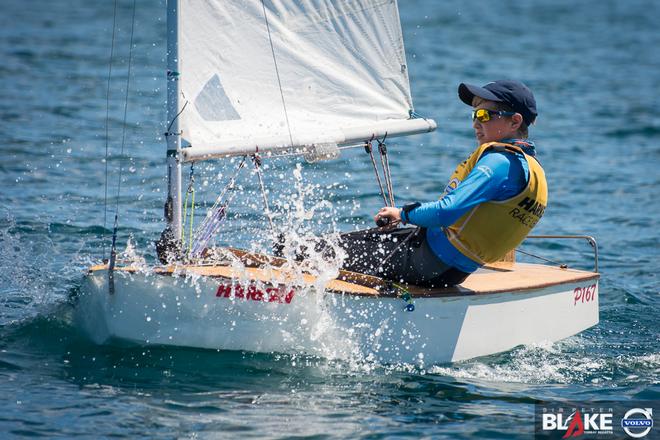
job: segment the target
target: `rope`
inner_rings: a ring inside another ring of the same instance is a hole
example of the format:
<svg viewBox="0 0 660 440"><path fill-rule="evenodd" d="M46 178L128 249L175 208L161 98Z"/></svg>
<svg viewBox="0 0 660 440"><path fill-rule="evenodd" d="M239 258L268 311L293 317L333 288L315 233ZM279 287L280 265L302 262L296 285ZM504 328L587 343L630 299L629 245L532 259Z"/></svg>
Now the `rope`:
<svg viewBox="0 0 660 440"><path fill-rule="evenodd" d="M261 159L257 152L253 156L254 165L257 172L259 182L263 200L264 204L265 212L272 232L275 234L275 228L272 219L267 197L263 180L261 165Z"/></svg>
<svg viewBox="0 0 660 440"><path fill-rule="evenodd" d="M384 258L380 264L376 269L380 268L387 263L396 252L414 236L416 236L421 228L417 227L415 231L410 233L410 234L395 247L389 255Z"/></svg>
<svg viewBox="0 0 660 440"><path fill-rule="evenodd" d="M515 249L515 251L528 256L539 259L548 263L551 263L556 265L562 268L564 268L568 267L568 265L564 263L562 263L552 260L527 252L523 251L519 249Z"/></svg>
<svg viewBox="0 0 660 440"><path fill-rule="evenodd" d="M369 153L372 164L383 200L385 206L395 206L395 203L391 173L385 140L387 136L387 132L382 140L377 140L379 149L381 164L383 171L383 178L385 182L384 186L380 176L374 155L371 143L374 139L373 136L370 141L366 142L364 146L366 152Z"/></svg>
<svg viewBox="0 0 660 440"><path fill-rule="evenodd" d="M211 210L216 209L219 205L221 200L224 196L231 185L232 187L234 182L237 176L239 171L244 167L246 158L244 155L243 158L237 169L227 185L225 187L212 206ZM198 230L205 226L209 219L205 219L199 227Z"/></svg>
<svg viewBox="0 0 660 440"><path fill-rule="evenodd" d="M382 152L381 144L379 142L379 150L381 150L380 159L384 177L385 185L386 191L387 189L388 202L386 202L386 206L394 206L393 201L392 203L392 198L389 179L385 163L384 156Z"/></svg>
<svg viewBox="0 0 660 440"><path fill-rule="evenodd" d="M396 287L401 293L402 291L401 298L401 299L405 301L406 305L404 310L411 312L415 310L415 306L413 301L412 296L408 290L404 287L395 283L392 283L392 286Z"/></svg>
<svg viewBox="0 0 660 440"><path fill-rule="evenodd" d="M391 175L391 171L389 165L389 159L387 155L387 148L385 142L387 136L387 132L382 141L378 139L378 143L381 160L381 164L383 168L384 177L389 197L390 202L390 206L395 206L392 180Z"/></svg>
<svg viewBox="0 0 660 440"><path fill-rule="evenodd" d="M382 183L380 177L376 163L373 153L372 145L370 140L369 142L365 143L364 147L366 152L369 153L372 163L373 167L379 187L385 206L387 206L388 202L386 197L384 188Z"/></svg>
<svg viewBox="0 0 660 440"><path fill-rule="evenodd" d="M264 16L266 26L273 59L275 69L280 93L285 117L286 123L287 128L290 139L291 146L293 149L294 144L291 130L284 96L283 92L282 85L277 62L269 24L265 4L263 0L261 0Z"/></svg>
<svg viewBox="0 0 660 440"><path fill-rule="evenodd" d="M185 246L185 235L184 233L187 220L187 210L189 194L189 191L187 190L183 205L183 216L182 214L183 222L181 232L180 241L181 239L182 248L186 247Z"/></svg>
<svg viewBox="0 0 660 440"><path fill-rule="evenodd" d="M163 134L166 136L173 135L170 131L172 126L176 120L182 113L185 109L189 102L190 101L186 101L179 112L177 113L168 126L167 131ZM177 133L175 134L179 134L181 133Z"/></svg>
<svg viewBox="0 0 660 440"><path fill-rule="evenodd" d="M185 228L187 221L188 200L190 195L192 199L191 205L190 224L190 232L189 245L192 246L192 235L194 219L194 210L195 206L194 201L195 196L194 181L194 161L191 165L189 181L188 187L186 191L186 194L183 207L183 224L181 230L181 238L182 248L185 248Z"/></svg>
<svg viewBox="0 0 660 440"><path fill-rule="evenodd" d="M109 157L108 153L109 147L109 106L112 71L112 63L114 55L114 48L116 24L117 4L117 0L114 1L113 22L111 48L109 64L106 99L106 109L105 132L105 173L104 196L104 217L102 237L103 249L103 259L105 260L106 257L107 247L105 239L107 223L108 179L108 167Z"/></svg>
<svg viewBox="0 0 660 440"><path fill-rule="evenodd" d="M221 202L227 192L234 187L236 178L241 169L245 166L246 156L243 156L242 160L229 182L218 197L212 207L208 212L204 220L198 227L195 234L195 239L190 252L190 256L194 257L201 253L208 242L218 229L220 222L224 217L226 213L226 209L229 205L235 195L232 193L224 203Z"/></svg>
<svg viewBox="0 0 660 440"><path fill-rule="evenodd" d="M126 125L128 102L132 61L133 45L134 30L136 11L136 0L133 0L133 9L129 48L129 56L127 70L126 86L125 101L122 128L122 135L120 157L119 175L117 188L115 212L111 252L109 266L109 271L112 272L114 268L116 260L116 241L118 226L119 198L120 194L123 169L121 162L124 153L126 129Z"/></svg>
<svg viewBox="0 0 660 440"><path fill-rule="evenodd" d="M192 252L193 234L194 212L195 210L195 191L193 187L192 195L190 220L189 233L189 246L188 253Z"/></svg>

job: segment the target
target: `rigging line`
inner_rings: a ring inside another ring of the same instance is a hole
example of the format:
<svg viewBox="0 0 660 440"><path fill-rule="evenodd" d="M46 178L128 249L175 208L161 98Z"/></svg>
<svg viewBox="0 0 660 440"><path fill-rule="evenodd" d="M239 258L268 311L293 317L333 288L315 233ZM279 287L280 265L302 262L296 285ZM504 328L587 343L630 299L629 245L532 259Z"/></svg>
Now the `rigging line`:
<svg viewBox="0 0 660 440"><path fill-rule="evenodd" d="M226 188L232 190L228 195L226 201L213 212L209 212L210 215L207 215L207 220L211 219L207 224L204 231L202 230L196 234L194 245L190 247L189 256L193 258L199 256L204 250L208 242L211 238L220 228L220 223L225 217L227 213L227 208L231 203L236 194L233 190L235 184L235 180L232 180Z"/></svg>
<svg viewBox="0 0 660 440"><path fill-rule="evenodd" d="M188 255L189 257L191 250L192 252L193 236L194 229L193 226L194 222L195 200L195 192L194 187L192 191L191 204L190 222L189 231L189 244Z"/></svg>
<svg viewBox="0 0 660 440"><path fill-rule="evenodd" d="M379 152L381 156L381 163L389 196L391 206L395 206L393 190L393 186L390 167L389 166L389 158L387 152L387 148L385 142L388 133L386 132L382 140L378 140Z"/></svg>
<svg viewBox="0 0 660 440"><path fill-rule="evenodd" d="M403 240L391 251L389 255L386 256L376 268L377 269L379 269L385 265L399 249L407 243L410 239L418 234L421 229L420 227L416 227L414 232L412 232Z"/></svg>
<svg viewBox="0 0 660 440"><path fill-rule="evenodd" d="M116 27L117 0L114 1L113 22L111 48L110 54L108 76L106 98L106 109L105 132L105 173L104 196L104 219L102 236L103 250L103 259L106 259L107 245L105 238L106 234L107 220L108 181L108 168L109 130L109 106L112 71L112 63L114 55L114 47Z"/></svg>
<svg viewBox="0 0 660 440"><path fill-rule="evenodd" d="M539 259L546 262L554 264L560 267L564 268L568 267L568 265L564 263L562 263L543 257L527 252L523 251L519 249L515 249L515 251L528 256Z"/></svg>
<svg viewBox="0 0 660 440"><path fill-rule="evenodd" d="M265 188L263 180L261 165L261 159L257 152L253 157L254 164L257 172L259 182L263 200L265 209L265 213L270 225L271 230L275 235L275 228L272 219Z"/></svg>
<svg viewBox="0 0 660 440"><path fill-rule="evenodd" d="M381 164L383 171L383 177L385 184L385 188L387 192L387 196L388 202L385 204L389 206L394 206L392 199L391 191L390 186L390 181L387 170L386 165L384 160L384 156L381 151L380 158ZM379 144L379 148L380 150L380 146Z"/></svg>
<svg viewBox="0 0 660 440"><path fill-rule="evenodd" d="M217 208L228 189L233 186L240 170L244 167L246 160L246 156L243 156L242 160L233 175L230 179L229 183L225 186L223 190L214 203L214 205L208 210L205 218L202 222L197 229L196 236L205 228L209 220L208 212L212 212Z"/></svg>
<svg viewBox="0 0 660 440"><path fill-rule="evenodd" d="M179 117L186 107L188 105L189 101L186 100L184 104L178 113L177 113L168 126L165 135L168 136L172 134L170 131L173 124L176 120ZM181 134L179 133L178 133L176 134Z"/></svg>
<svg viewBox="0 0 660 440"><path fill-rule="evenodd" d="M364 147L366 152L369 153L373 167L379 187L382 196L384 201L385 206L388 206L388 201L386 197L384 188L382 183L380 177L375 159L373 154L371 142L370 140L369 142L365 143Z"/></svg>
<svg viewBox="0 0 660 440"><path fill-rule="evenodd" d="M384 159L384 173L387 172L387 178L389 197L390 195L391 206L395 206L393 186L391 171L389 163L389 157L387 153L387 148L385 143L388 133L386 132L382 140L378 142L379 146L379 151Z"/></svg>
<svg viewBox="0 0 660 440"><path fill-rule="evenodd" d="M389 197L390 202L390 206L395 206L392 180L391 175L391 171L389 165L389 159L387 153L387 148L385 142L387 136L387 132L382 141L378 140L378 144L381 161L381 163L383 170L385 182L387 189Z"/></svg>
<svg viewBox="0 0 660 440"><path fill-rule="evenodd" d="M183 221L181 234L181 238L182 248L186 247L185 246L185 235L184 233L187 220L187 210L189 197L192 192L193 196L193 212L194 210L194 162L191 162L191 166L190 170L189 181L183 205ZM192 226L192 218L191 220L191 228Z"/></svg>
<svg viewBox="0 0 660 440"><path fill-rule="evenodd" d="M217 229L220 221L224 216L227 207L233 198L234 194L230 194L224 204L220 203L227 192L234 187L236 179L240 170L244 167L246 160L246 156L243 156L243 159L230 180L216 200L212 208L208 210L205 218L200 225L196 228L194 236L194 242L190 252L193 258L205 245Z"/></svg>
<svg viewBox="0 0 660 440"><path fill-rule="evenodd" d="M109 270L112 271L116 260L116 240L118 224L119 200L123 170L121 161L123 156L125 143L126 125L130 79L132 62L133 44L136 10L136 0L133 0L133 9L129 48L129 54L127 70L125 99L124 106L124 111L122 127L122 136L119 166L119 174L116 197L116 201L114 222L112 242L111 253L110 257Z"/></svg>
<svg viewBox="0 0 660 440"><path fill-rule="evenodd" d="M290 125L288 115L286 104L283 92L282 85L277 62L274 49L270 28L267 16L267 12L264 1L261 0L262 5L264 14L265 22L268 34L271 50L275 68L280 93L288 132L290 140L291 146L293 149L294 144Z"/></svg>
<svg viewBox="0 0 660 440"><path fill-rule="evenodd" d="M388 192L389 191L391 206L395 207L395 201L393 188L393 184L390 167L389 164L389 158L386 154L385 157L385 165L387 169L389 186Z"/></svg>
<svg viewBox="0 0 660 440"><path fill-rule="evenodd" d="M219 209L214 212L210 218L212 219L212 223L208 226L206 231L202 231L203 233L196 240L190 251L190 256L194 258L201 254L206 246L206 245L211 238L220 228L220 223L225 217L227 213L227 208L231 203L236 194L233 190L233 185L236 183L232 181L231 186L232 192L230 192L224 204L221 205Z"/></svg>

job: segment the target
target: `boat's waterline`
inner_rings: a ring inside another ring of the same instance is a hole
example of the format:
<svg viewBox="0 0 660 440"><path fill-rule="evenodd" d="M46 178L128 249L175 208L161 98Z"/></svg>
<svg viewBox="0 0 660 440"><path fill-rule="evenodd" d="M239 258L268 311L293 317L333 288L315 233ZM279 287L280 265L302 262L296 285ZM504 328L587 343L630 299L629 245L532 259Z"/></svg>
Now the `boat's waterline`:
<svg viewBox="0 0 660 440"><path fill-rule="evenodd" d="M109 294L108 270L96 270L87 275L77 309L78 321L95 341L101 343L112 337L146 343L217 349L311 354L331 358L356 358L388 363L433 364L467 359L508 350L518 345L554 342L578 333L598 323L598 275L528 290L480 294L461 294L427 297L413 297L414 311L408 311L402 298L317 291L314 287L292 288L259 282L245 285L225 278L190 276L173 276L169 274L114 272L114 293Z"/></svg>

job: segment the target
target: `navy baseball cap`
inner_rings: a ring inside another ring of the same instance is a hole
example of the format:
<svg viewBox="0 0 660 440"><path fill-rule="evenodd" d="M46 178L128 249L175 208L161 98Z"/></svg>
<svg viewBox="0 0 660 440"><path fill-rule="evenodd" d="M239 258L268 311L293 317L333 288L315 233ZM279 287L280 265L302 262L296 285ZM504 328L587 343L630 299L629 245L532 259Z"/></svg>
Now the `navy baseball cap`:
<svg viewBox="0 0 660 440"><path fill-rule="evenodd" d="M499 80L488 83L482 87L469 84L461 83L458 88L458 94L460 99L466 104L471 106L474 95L490 101L501 102L508 105L516 112L521 114L526 125L529 126L534 122L538 114L536 108L536 101L530 89L521 82L512 80Z"/></svg>

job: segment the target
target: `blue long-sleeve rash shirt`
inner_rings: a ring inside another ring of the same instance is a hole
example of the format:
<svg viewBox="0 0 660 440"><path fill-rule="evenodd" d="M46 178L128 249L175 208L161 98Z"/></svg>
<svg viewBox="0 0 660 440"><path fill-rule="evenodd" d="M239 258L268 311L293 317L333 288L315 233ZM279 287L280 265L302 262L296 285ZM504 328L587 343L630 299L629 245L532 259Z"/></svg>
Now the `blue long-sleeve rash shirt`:
<svg viewBox="0 0 660 440"><path fill-rule="evenodd" d="M479 267L477 263L460 253L448 240L441 228L453 224L462 216L478 204L493 200L499 201L508 199L520 193L527 185L529 173L527 162L522 154L517 153L499 152L491 150L483 154L467 177L453 190L449 191L438 201L425 203L406 214L402 213L404 222L409 223L427 228L427 239L432 250L442 261L464 272L471 273ZM526 154L535 156L535 148L533 142L508 139L502 142L514 143L523 148Z"/></svg>

